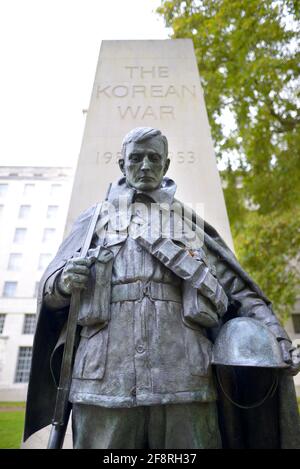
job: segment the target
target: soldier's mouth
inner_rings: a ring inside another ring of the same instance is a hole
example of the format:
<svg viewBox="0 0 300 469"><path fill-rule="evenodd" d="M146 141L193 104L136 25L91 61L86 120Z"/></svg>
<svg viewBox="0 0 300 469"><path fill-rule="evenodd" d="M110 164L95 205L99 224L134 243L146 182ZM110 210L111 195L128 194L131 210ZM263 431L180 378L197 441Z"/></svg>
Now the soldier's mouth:
<svg viewBox="0 0 300 469"><path fill-rule="evenodd" d="M144 182L151 181L153 180L153 177L147 176L143 176L139 178L141 182L142 181L146 181Z"/></svg>

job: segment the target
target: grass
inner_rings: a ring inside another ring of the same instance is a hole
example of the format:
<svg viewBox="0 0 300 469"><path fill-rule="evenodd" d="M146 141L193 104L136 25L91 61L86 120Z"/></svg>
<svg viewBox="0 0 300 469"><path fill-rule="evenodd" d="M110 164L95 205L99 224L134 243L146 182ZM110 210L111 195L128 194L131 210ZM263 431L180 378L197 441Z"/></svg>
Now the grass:
<svg viewBox="0 0 300 469"><path fill-rule="evenodd" d="M20 448L21 441L23 432L25 412L24 408L25 402L0 402L0 449L16 449ZM20 410L8 411L1 411L1 408L5 408L8 407L20 407Z"/></svg>

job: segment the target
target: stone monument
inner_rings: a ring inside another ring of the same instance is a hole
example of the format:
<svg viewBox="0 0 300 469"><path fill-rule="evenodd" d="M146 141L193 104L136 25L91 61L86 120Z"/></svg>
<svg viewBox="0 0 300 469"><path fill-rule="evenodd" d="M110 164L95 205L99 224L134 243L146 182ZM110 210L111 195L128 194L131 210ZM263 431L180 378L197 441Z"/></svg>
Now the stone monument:
<svg viewBox="0 0 300 469"><path fill-rule="evenodd" d="M76 217L85 209L104 198L108 185L119 176L118 159L121 151L120 144L124 135L132 128L140 126L151 126L161 129L168 137L171 163L168 175L176 180L178 186L177 197L197 209L203 217L217 229L232 249L233 245L219 174L216 163L207 115L192 41L188 39L171 40L123 41L102 41L96 72L73 188L65 232L67 234ZM25 448L46 447L49 434L49 427L32 436L23 446ZM72 447L70 427L66 436L64 447Z"/></svg>
<svg viewBox="0 0 300 469"><path fill-rule="evenodd" d="M120 154L120 143L125 134L133 128L140 126L158 127L168 138L171 163L168 175L176 181L178 187L177 198L198 208L204 218L215 227L230 247L233 248L229 224L212 142L208 120L192 41L188 39L175 40L103 41L101 47L76 173L67 220L66 231L68 233L75 218L85 209L104 198L108 185L119 176L117 161Z"/></svg>

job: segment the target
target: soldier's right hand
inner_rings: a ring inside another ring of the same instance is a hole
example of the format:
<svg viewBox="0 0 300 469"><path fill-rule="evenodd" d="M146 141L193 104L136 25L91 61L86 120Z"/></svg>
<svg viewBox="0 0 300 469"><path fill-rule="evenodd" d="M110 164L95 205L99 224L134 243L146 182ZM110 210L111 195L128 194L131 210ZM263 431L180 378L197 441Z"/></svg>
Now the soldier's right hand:
<svg viewBox="0 0 300 469"><path fill-rule="evenodd" d="M79 257L76 257L69 260L66 264L63 270L58 279L58 288L65 294L70 295L74 289L85 289L87 286L90 269L89 269L92 263L92 259Z"/></svg>

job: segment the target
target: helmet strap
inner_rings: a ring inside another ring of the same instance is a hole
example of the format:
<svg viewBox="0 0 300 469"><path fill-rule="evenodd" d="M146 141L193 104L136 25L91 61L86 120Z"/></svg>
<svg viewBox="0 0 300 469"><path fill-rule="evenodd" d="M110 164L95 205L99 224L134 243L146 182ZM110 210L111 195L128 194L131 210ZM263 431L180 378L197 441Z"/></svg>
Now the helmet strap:
<svg viewBox="0 0 300 469"><path fill-rule="evenodd" d="M267 392L263 398L250 405L244 405L233 400L228 394L225 390L224 387L218 367L216 367L216 375L217 381L223 393L228 400L235 406L242 409L252 409L256 408L260 406L268 399L273 397L277 388L278 384L278 372L274 372L273 380L271 385Z"/></svg>

